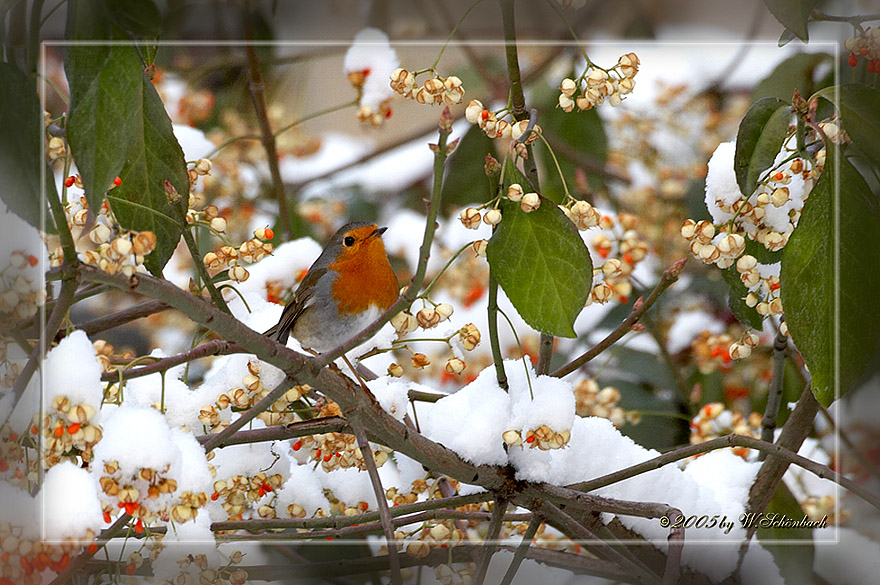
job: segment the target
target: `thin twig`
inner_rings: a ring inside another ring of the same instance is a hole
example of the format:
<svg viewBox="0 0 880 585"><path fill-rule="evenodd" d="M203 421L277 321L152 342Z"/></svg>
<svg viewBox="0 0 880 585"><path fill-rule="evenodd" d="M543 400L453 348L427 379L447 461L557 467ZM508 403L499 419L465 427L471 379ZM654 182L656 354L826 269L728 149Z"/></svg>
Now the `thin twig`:
<svg viewBox="0 0 880 585"><path fill-rule="evenodd" d="M642 315L652 306L664 291L676 282L688 258L684 258L677 261L664 271L659 281L647 298L637 299L630 314L622 321L620 325L592 348L566 365L553 372L550 376L563 377L575 371L607 349L631 330L633 325L637 323Z"/></svg>
<svg viewBox="0 0 880 585"><path fill-rule="evenodd" d="M132 306L122 310L95 318L76 327L90 336L128 323L166 310L170 307L161 300L150 300Z"/></svg>
<svg viewBox="0 0 880 585"><path fill-rule="evenodd" d="M484 543L472 581L473 585L483 585L489 565L497 547L498 541L508 502L502 496L495 500L490 522Z"/></svg>
<svg viewBox="0 0 880 585"><path fill-rule="evenodd" d="M193 263L200 278L212 301L216 307L224 313L232 314L221 294L214 285L213 280L206 267L192 232L191 226L185 225L182 231L182 235L185 243L190 253Z"/></svg>
<svg viewBox="0 0 880 585"><path fill-rule="evenodd" d="M499 585L511 585L512 582L521 564L527 555L537 531L542 523L541 519L537 516L533 516L523 535L521 542L516 548L513 559Z"/></svg>
<svg viewBox="0 0 880 585"><path fill-rule="evenodd" d="M249 430L241 430L223 439L223 446L287 440L317 434L333 433L334 432L351 433L351 428L347 420L338 416L330 416L295 422L285 425L278 425ZM214 435L206 434L196 437L200 444L206 444Z"/></svg>
<svg viewBox="0 0 880 585"><path fill-rule="evenodd" d="M769 388L767 402L762 420L761 440L773 443L777 417L782 397L787 345L788 347L788 337L779 331L774 340L772 357L773 367L772 379ZM762 453L759 457L760 462L765 459L766 454Z"/></svg>
<svg viewBox="0 0 880 585"><path fill-rule="evenodd" d="M488 328L491 352L496 373L496 379L499 387L507 392L508 389L508 383L503 361L503 357L498 334L498 306L497 302L498 292L498 283L490 267L488 282L488 302L487 306Z"/></svg>
<svg viewBox="0 0 880 585"><path fill-rule="evenodd" d="M254 44L254 33L251 21L253 14L245 14L245 33L247 41L246 50L248 61L248 87L253 103L261 134L261 139L267 158L267 164L270 170L275 196L279 210L279 219L284 238L288 240L293 237L293 233L284 184L280 173L275 134L272 129L268 115L261 69Z"/></svg>
<svg viewBox="0 0 880 585"><path fill-rule="evenodd" d="M560 139L557 139L553 134L544 130L542 135L550 147L561 155L575 162L577 166L591 173L599 175L607 179L613 180L626 185L630 185L631 181L628 177L613 170L612 168L603 166L601 163L587 154L570 146Z"/></svg>
<svg viewBox="0 0 880 585"><path fill-rule="evenodd" d="M654 574L649 572L594 535L590 530L575 520L556 505L550 502L541 502L534 512L543 516L545 520L567 535L583 541L585 546L596 556L612 561L619 567L627 571L641 583L651 583L659 585L660 579Z"/></svg>
<svg viewBox="0 0 880 585"><path fill-rule="evenodd" d="M159 359L151 364L131 369L114 370L102 374L102 381L117 381L121 379L126 380L137 378L159 372L163 372L175 366L209 356L220 355L227 355L237 353L245 353L245 349L231 342L221 339L215 339L175 355Z"/></svg>
<svg viewBox="0 0 880 585"><path fill-rule="evenodd" d="M94 552L84 551L72 560L68 568L58 575L51 581L49 585L61 585L75 580L76 576L89 560L126 526L132 517L127 514L123 513L111 526L102 531L95 543L97 547Z"/></svg>
<svg viewBox="0 0 880 585"><path fill-rule="evenodd" d="M365 432L362 426L352 421L355 434L377 501L380 519L386 542L387 553L391 572L391 583L395 585L402 585L402 579L398 548L385 491L382 486L375 460Z"/></svg>

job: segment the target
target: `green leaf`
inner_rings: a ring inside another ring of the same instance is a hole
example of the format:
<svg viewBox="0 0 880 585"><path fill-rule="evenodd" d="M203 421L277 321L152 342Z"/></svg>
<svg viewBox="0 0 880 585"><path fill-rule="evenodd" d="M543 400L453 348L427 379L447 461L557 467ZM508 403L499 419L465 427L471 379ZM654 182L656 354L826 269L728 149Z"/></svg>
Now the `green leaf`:
<svg viewBox="0 0 880 585"><path fill-rule="evenodd" d="M804 97L812 95L817 89L814 74L818 65L832 59L830 55L823 53L799 53L783 61L763 80L754 89L751 97L754 102L765 97L775 97L790 102L795 88Z"/></svg>
<svg viewBox="0 0 880 585"><path fill-rule="evenodd" d="M90 207L96 210L106 196L120 224L126 229L153 231L157 237L156 249L145 258L147 269L158 275L176 247L183 228L183 210L169 204L163 186L167 179L186 202L190 190L183 152L173 133L170 119L155 89L144 73L144 66L138 51L133 44L117 44L110 45L74 45L67 51L65 67L71 91L71 101L68 136ZM76 38L85 35L100 34L107 39L125 36L107 22L95 4L76 2L67 33ZM108 193L108 189L117 175L122 184Z"/></svg>
<svg viewBox="0 0 880 585"><path fill-rule="evenodd" d="M495 150L493 142L477 125L472 125L448 159L441 197L444 210L448 212L456 208L472 203L482 203L489 200L493 194L490 186L490 182L484 171L485 155L490 154L495 155Z"/></svg>
<svg viewBox="0 0 880 585"><path fill-rule="evenodd" d="M814 547L812 529L805 528L759 527L756 534L761 545L770 552L787 585L798 585L811 582L813 577ZM770 514L782 515L793 521L801 521L805 515L800 505L784 483L780 483L767 508L764 518L768 518ZM777 541L791 541L800 540L803 544L776 544Z"/></svg>
<svg viewBox="0 0 880 585"><path fill-rule="evenodd" d="M880 166L880 92L870 87L860 84L848 84L837 87L830 87L820 91L817 95L835 103L840 111L843 127L856 146L878 166ZM835 100L835 89L839 90L839 100Z"/></svg>
<svg viewBox="0 0 880 585"><path fill-rule="evenodd" d="M44 210L41 183L41 171L46 168L41 155L41 141L43 137L44 119L34 83L12 65L0 62L0 126L3 130L0 134L0 174L4 179L4 185L0 192L0 197L9 209L33 226L54 233L54 224ZM54 192L56 188L51 172L46 169L45 188Z"/></svg>
<svg viewBox="0 0 880 585"><path fill-rule="evenodd" d="M761 174L771 166L780 151L787 132L791 111L787 104L775 98L764 98L753 104L741 122L737 134L734 165L737 182L743 195L750 195L755 189Z"/></svg>
<svg viewBox="0 0 880 585"><path fill-rule="evenodd" d="M138 120L140 124L130 138L126 164L120 175L122 184L110 192L107 197L120 224L127 229L152 231L157 237L156 249L146 257L146 266L154 274L159 274L177 246L183 229L182 210L169 204L164 184L167 179L186 202L190 186L183 152L173 133L171 121L153 85L144 76L141 93L138 97L142 105Z"/></svg>
<svg viewBox="0 0 880 585"><path fill-rule="evenodd" d="M495 229L487 247L487 260L500 285L526 323L540 332L563 337L575 337L573 323L583 307L592 285L592 265L589 253L575 226L551 200L541 197L541 206L529 213L523 212L518 204L505 199L501 201L502 221ZM505 187L514 182L526 185L525 178L508 163L508 170L505 174Z"/></svg>
<svg viewBox="0 0 880 585"><path fill-rule="evenodd" d="M762 328L763 319L754 308L748 307L745 302L744 297L748 294L748 290L742 282L735 265L722 270L722 275L729 288L728 304L733 314L739 322L746 326L760 331Z"/></svg>
<svg viewBox="0 0 880 585"><path fill-rule="evenodd" d="M539 121L546 138L554 148L555 153L570 190L574 193L573 185L576 169L585 167L580 161L587 161L598 167L604 167L607 160L607 139L602 121L595 109L567 113L555 106L555 102L541 110L542 115ZM544 172L541 177L542 194L558 203L563 201L564 191L558 171L551 155L543 143L535 148ZM592 192L605 190L605 181L602 175L584 168L588 185ZM558 94L553 94L554 101Z"/></svg>
<svg viewBox="0 0 880 585"><path fill-rule="evenodd" d="M819 0L764 0L764 4L777 20L800 39L804 42L808 42L808 21L811 12Z"/></svg>
<svg viewBox="0 0 880 585"><path fill-rule="evenodd" d="M874 195L858 171L843 157L836 161L833 152L829 150L824 170L806 202L798 225L784 249L781 273L781 295L787 323L793 341L804 358L811 373L812 389L818 401L826 406L853 388L864 372L880 339L880 305L876 297L880 284L880 257L876 252L880 247L880 212ZM835 213L839 214L839 230L835 230ZM835 180L839 180L839 194L835 189ZM839 162L836 176L835 162Z"/></svg>

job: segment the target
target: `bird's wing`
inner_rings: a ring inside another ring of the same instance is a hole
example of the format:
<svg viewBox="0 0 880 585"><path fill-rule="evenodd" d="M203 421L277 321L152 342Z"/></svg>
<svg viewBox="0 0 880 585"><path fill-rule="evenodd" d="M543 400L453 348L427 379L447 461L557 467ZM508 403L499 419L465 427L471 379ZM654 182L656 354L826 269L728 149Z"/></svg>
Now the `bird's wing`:
<svg viewBox="0 0 880 585"><path fill-rule="evenodd" d="M275 339L280 343L286 344L291 330L296 320L311 303L312 297L318 282L326 273L328 269L312 267L303 279L290 302L285 307L278 323L263 334Z"/></svg>

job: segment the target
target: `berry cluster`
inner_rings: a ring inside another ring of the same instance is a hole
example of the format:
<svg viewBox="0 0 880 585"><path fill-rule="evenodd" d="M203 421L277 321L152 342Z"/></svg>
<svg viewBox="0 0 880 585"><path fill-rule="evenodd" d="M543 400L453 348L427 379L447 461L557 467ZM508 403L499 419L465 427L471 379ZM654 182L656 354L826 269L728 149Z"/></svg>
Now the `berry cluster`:
<svg viewBox="0 0 880 585"><path fill-rule="evenodd" d="M219 432L228 425L228 421L221 418L220 412L229 409L239 411L249 409L265 397L272 390L264 385L261 376L261 361L252 358L247 364L248 372L242 379L242 386L231 389L219 395L213 405L208 405L201 408L198 419L205 427L208 432ZM299 420L293 409L293 404L299 400L312 389L307 385L298 385L292 387L266 410L256 416L268 426L283 425Z"/></svg>
<svg viewBox="0 0 880 585"><path fill-rule="evenodd" d="M880 28L867 28L858 35L848 39L844 43L845 49L850 52L848 63L851 67L856 67L860 58L865 59L866 63L866 71L869 73L880 73Z"/></svg>
<svg viewBox="0 0 880 585"><path fill-rule="evenodd" d="M507 445L512 446L522 446L524 442L531 448L537 448L541 450L553 450L562 448L566 446L570 439L570 430L566 429L558 432L553 430L547 425L541 425L535 429L527 429L524 440L521 431L511 429L507 430L502 434L502 438Z"/></svg>
<svg viewBox="0 0 880 585"><path fill-rule="evenodd" d="M581 111L591 109L600 105L606 101L614 107L618 106L626 95L632 92L635 82L634 78L638 71L640 61L635 53L629 53L620 57L618 64L608 71L592 66L575 80L568 78L563 79L559 87L560 93L557 104L566 112L570 112L576 108Z"/></svg>
<svg viewBox="0 0 880 585"><path fill-rule="evenodd" d="M100 426L91 423L97 411L91 404L73 404L65 395L57 395L53 400L42 420L41 428L43 455L43 468L47 469L71 457L78 464L77 455L81 457L83 462L91 461L92 448L100 441L102 434Z"/></svg>
<svg viewBox="0 0 880 585"><path fill-rule="evenodd" d="M601 389L595 379L588 378L578 382L573 389L576 403L576 414L583 417L592 416L609 419L615 427L620 427L626 422L637 425L641 416L636 412L626 412L619 405L621 395L619 390L612 386L607 386Z"/></svg>
<svg viewBox="0 0 880 585"><path fill-rule="evenodd" d="M84 263L96 266L109 274L121 273L129 277L142 268L144 257L156 248L156 235L150 231L135 232L123 230L115 218L108 202L104 201L95 215L91 216L86 198L82 196L66 204L65 211L69 227L73 235L74 241L91 243L92 247L82 252L79 256ZM60 266L63 260L63 251L59 243L49 255L50 266ZM80 175L68 177L65 182L66 186L75 186L82 188ZM87 240L81 240L80 236L85 228L89 228Z"/></svg>
<svg viewBox="0 0 880 585"><path fill-rule="evenodd" d="M587 300L588 305L592 302L604 303L614 300L624 304L628 303L633 290L631 276L637 265L647 257L648 245L639 232L640 221L634 214L619 212L616 219L609 215L603 215L599 218L597 226L603 231L593 236L591 243L594 250L604 261L602 265L594 268L594 286ZM588 211L592 222L593 214Z"/></svg>
<svg viewBox="0 0 880 585"><path fill-rule="evenodd" d="M295 440L291 445L291 449L296 453L298 458L308 458L328 472L337 469L344 469L354 467L362 471L366 470L363 454L357 444L356 437L348 433L326 433L306 436ZM317 417L343 416L339 406L334 402L327 400L317 410ZM387 447L379 446L373 449L373 457L378 468L387 462L390 451Z"/></svg>
<svg viewBox="0 0 880 585"><path fill-rule="evenodd" d="M274 231L267 227L255 230L253 238L246 241L237 248L227 245L221 247L215 251L205 254L203 261L208 270L215 273L228 268L227 275L229 279L238 282L243 282L249 278L250 274L241 262L255 263L273 252L273 244L267 240L274 238ZM212 205L205 208L206 211L216 207Z"/></svg>
<svg viewBox="0 0 880 585"><path fill-rule="evenodd" d="M392 349L410 349L410 365L416 370L423 370L432 364L431 359L423 353L413 352L406 343L411 340L402 338L420 327L425 330L430 329L449 319L453 312L453 307L445 303L436 304L430 303L434 306L425 306L414 315L408 311L404 311L394 316L390 322L395 329L398 338ZM471 351L480 343L480 332L473 323L468 324L444 338L451 355L444 363L443 370L447 375L453 376L461 374L467 367L466 362L454 354L452 340L456 339L465 351ZM391 377L401 377L404 373L403 367L395 362L389 365L387 371Z"/></svg>
<svg viewBox="0 0 880 585"><path fill-rule="evenodd" d="M229 560L224 566L212 569L212 565L216 566L216 560L213 564L205 554L189 554L180 557L177 563L179 572L168 580L161 583L161 585L188 585L197 583L201 584L232 585L243 585L248 582L248 575L247 570L234 566L240 564L245 554L237 550L231 554L223 557ZM137 562L130 558L126 570L133 565L137 566Z"/></svg>
<svg viewBox="0 0 880 585"><path fill-rule="evenodd" d="M250 509L252 505L263 499L267 494L276 492L284 482L284 477L280 474L269 475L263 471L252 476L242 475L234 475L227 478L215 481L213 485L214 491L210 497L213 502L222 499L221 507L231 520L242 519L245 512ZM271 504L265 503L258 507L257 512L261 518L275 518L275 509Z"/></svg>
<svg viewBox="0 0 880 585"><path fill-rule="evenodd" d="M39 262L37 257L22 250L14 250L10 255L8 264L0 273L0 328L6 331L14 330L14 322L19 321L33 317L46 300L46 290L37 281L33 270Z"/></svg>
<svg viewBox="0 0 880 585"><path fill-rule="evenodd" d="M38 537L28 538L22 529L4 521L0 526L0 575L0 585L38 585L45 582L43 572L48 569L60 574L70 566L71 559L81 553L84 545L94 540L95 534L88 529L80 540L69 539L59 543L49 543L41 541Z"/></svg>
<svg viewBox="0 0 880 585"><path fill-rule="evenodd" d="M118 508L136 519L134 528L136 533L140 534L144 532L144 524L148 524L160 518L168 518L177 501L171 496L177 489L177 480L169 475L170 470L167 466L161 469L155 469L148 467L130 468L111 460L104 462L99 482L103 496L104 518L106 522L110 522ZM202 497L202 505L207 502L207 497Z"/></svg>
<svg viewBox="0 0 880 585"><path fill-rule="evenodd" d="M459 78L455 75L447 77L433 76L425 80L421 86L416 86L416 78L418 74L398 67L390 76L390 85L393 90L407 99L411 99L420 104L453 106L461 102L465 91Z"/></svg>
<svg viewBox="0 0 880 585"><path fill-rule="evenodd" d="M484 108L483 104L477 100L471 100L468 104L464 114L470 124L476 124L491 138L502 138L509 139L526 144L532 143L542 132L540 126L536 124L530 131L528 120L512 121L507 121L508 114L506 109L494 112ZM528 137L523 140L522 135L529 131ZM517 154L522 154L519 150Z"/></svg>
<svg viewBox="0 0 880 585"><path fill-rule="evenodd" d="M697 415L690 421L690 444L698 444L714 438L720 437L731 433L756 438L760 437L761 414L753 412L746 417L741 413L727 410L722 403L714 402L703 406ZM751 450L743 447L731 448L735 454L745 459L749 459Z"/></svg>

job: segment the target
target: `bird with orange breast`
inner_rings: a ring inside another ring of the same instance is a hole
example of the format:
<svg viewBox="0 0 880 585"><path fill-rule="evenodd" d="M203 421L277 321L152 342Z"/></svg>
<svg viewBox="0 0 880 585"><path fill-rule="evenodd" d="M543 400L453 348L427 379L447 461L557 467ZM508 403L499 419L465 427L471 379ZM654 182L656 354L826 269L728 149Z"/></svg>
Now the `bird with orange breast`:
<svg viewBox="0 0 880 585"><path fill-rule="evenodd" d="M391 266L381 237L387 228L379 228L376 224L361 221L350 223L339 229L329 241L317 259L308 270L290 302L286 305L278 323L264 333L285 345L290 334L304 347L320 353L336 347L354 336L394 303L398 297L399 287L396 276Z"/></svg>

